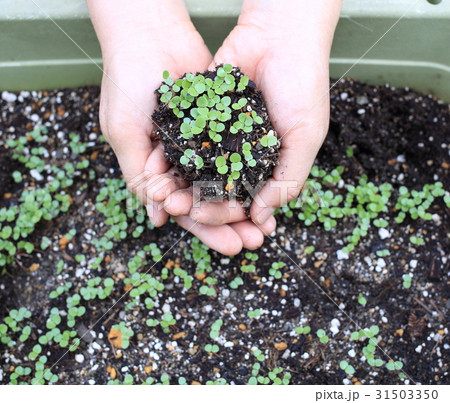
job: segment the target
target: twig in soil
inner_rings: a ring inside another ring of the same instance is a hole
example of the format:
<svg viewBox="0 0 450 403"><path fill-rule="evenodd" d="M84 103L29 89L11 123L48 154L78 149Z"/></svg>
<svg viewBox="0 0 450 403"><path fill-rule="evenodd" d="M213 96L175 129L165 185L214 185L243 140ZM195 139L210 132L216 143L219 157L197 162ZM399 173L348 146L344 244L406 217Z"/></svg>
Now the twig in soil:
<svg viewBox="0 0 450 403"><path fill-rule="evenodd" d="M311 357L305 365L305 369L307 369L310 365L314 364L319 361L319 359L317 355L316 355L312 357Z"/></svg>
<svg viewBox="0 0 450 403"><path fill-rule="evenodd" d="M434 301L430 301L431 304L438 314L440 318L444 323L446 320L444 316L437 306L436 305Z"/></svg>
<svg viewBox="0 0 450 403"><path fill-rule="evenodd" d="M15 261L23 271L27 271L26 269L20 261L20 260L16 258ZM14 277L12 276L11 276L12 278Z"/></svg>
<svg viewBox="0 0 450 403"><path fill-rule="evenodd" d="M105 328L106 326L106 324L111 320L112 320L119 310L115 310L102 324Z"/></svg>
<svg viewBox="0 0 450 403"><path fill-rule="evenodd" d="M423 307L426 311L432 315L433 315L433 311L428 308L425 304L416 297L414 295L413 299Z"/></svg>
<svg viewBox="0 0 450 403"><path fill-rule="evenodd" d="M112 350L114 356L116 356L116 351L114 345L110 339L108 337L108 340Z"/></svg>

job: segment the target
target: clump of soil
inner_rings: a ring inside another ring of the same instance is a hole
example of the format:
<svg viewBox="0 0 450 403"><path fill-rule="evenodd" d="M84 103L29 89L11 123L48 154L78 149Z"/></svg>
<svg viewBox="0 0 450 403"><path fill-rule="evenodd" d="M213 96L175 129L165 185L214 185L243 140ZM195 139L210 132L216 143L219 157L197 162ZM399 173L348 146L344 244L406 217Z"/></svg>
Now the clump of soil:
<svg viewBox="0 0 450 403"><path fill-rule="evenodd" d="M186 180L214 182L201 189L200 197L204 199L219 198L235 198L249 206L251 199L250 191L262 185L270 176L278 160L280 144L269 118L261 91L257 89L255 83L242 73L239 68L227 64L217 66L216 70L195 74L187 74L175 81L165 73L165 80L157 91L159 95L159 105L152 117L157 127L156 132L164 145L165 156L181 173Z"/></svg>

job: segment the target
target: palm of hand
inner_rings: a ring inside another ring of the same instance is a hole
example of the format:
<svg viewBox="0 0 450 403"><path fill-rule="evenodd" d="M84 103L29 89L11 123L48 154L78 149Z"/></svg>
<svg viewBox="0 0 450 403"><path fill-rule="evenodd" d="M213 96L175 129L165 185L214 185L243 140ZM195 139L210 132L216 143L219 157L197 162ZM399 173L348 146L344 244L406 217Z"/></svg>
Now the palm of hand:
<svg viewBox="0 0 450 403"><path fill-rule="evenodd" d="M143 184L139 179L143 175L168 175L169 165L164 159L162 148L157 138L152 136L155 128L150 116L157 105L157 100L154 94L155 89L161 84L163 70L169 70L173 77L180 76L187 72L196 72L206 69L212 58L202 39L192 26L188 26L179 33L172 33L171 40L161 41L158 37L158 44L144 36L133 42L133 46L125 51L117 51L105 62L105 74L102 84L102 93L100 109L100 120L103 133L113 148L117 156L126 180L131 187L148 207L149 214L153 211L151 219L154 225L160 225L166 221L167 215L159 205L151 202L152 194L147 195L133 187L133 182ZM186 185L179 181L171 181L168 190ZM169 37L161 34L162 38ZM193 53L196 57L192 58Z"/></svg>

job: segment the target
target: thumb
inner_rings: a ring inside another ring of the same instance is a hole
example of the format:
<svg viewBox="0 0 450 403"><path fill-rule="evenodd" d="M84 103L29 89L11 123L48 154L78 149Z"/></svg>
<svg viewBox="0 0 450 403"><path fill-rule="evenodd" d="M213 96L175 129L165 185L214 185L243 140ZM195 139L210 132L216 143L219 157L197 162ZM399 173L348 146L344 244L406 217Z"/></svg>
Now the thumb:
<svg viewBox="0 0 450 403"><path fill-rule="evenodd" d="M279 163L275 168L273 172L273 177L269 179L255 198L250 209L250 215L253 221L260 225L265 223L272 215L276 209L286 204L298 196L308 176L323 139L324 133L317 133L313 134L310 132L306 135L297 131L293 131L285 136L281 142L280 156Z"/></svg>

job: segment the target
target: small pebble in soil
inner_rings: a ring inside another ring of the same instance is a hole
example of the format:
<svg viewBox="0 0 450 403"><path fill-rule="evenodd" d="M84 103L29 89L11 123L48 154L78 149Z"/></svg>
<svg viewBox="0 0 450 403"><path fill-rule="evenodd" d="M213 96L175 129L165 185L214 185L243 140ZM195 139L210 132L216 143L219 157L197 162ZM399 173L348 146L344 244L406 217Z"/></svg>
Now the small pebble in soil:
<svg viewBox="0 0 450 403"><path fill-rule="evenodd" d="M384 228L380 228L378 231L378 233L379 235L382 240L386 239L390 237L390 234L388 230Z"/></svg>
<svg viewBox="0 0 450 403"><path fill-rule="evenodd" d="M16 94L11 93L7 91L3 91L2 94L2 99L7 102L15 102L17 98Z"/></svg>
<svg viewBox="0 0 450 403"><path fill-rule="evenodd" d="M337 253L337 259L340 260L348 259L349 257L349 255L341 250L338 250Z"/></svg>

